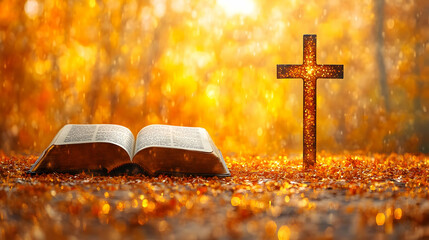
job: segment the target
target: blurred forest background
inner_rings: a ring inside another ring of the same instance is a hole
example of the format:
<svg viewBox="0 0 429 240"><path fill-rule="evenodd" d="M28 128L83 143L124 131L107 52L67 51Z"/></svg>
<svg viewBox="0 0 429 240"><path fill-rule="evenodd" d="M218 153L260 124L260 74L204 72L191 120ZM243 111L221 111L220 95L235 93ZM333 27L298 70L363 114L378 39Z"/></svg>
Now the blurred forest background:
<svg viewBox="0 0 429 240"><path fill-rule="evenodd" d="M318 149L333 152L353 151L376 152L429 152L429 0L373 0L351 1L329 0L290 1L234 0L156 0L150 1L128 0L1 0L0 6L0 152L41 153L63 125L69 123L116 123L130 128L135 135L145 125L156 123L205 127L224 153L285 154L302 152L302 79L276 79L276 64L302 64L303 34L317 34L317 60L319 64L345 64L344 79L318 79Z"/></svg>

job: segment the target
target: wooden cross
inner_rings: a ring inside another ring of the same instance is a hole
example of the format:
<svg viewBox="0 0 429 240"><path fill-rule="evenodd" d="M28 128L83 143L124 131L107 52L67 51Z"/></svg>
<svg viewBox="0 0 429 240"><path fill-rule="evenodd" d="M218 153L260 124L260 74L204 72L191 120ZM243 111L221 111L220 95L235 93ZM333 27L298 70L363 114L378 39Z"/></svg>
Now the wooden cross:
<svg viewBox="0 0 429 240"><path fill-rule="evenodd" d="M316 163L316 87L317 85L316 80L319 78L343 78L343 65L318 65L316 61L316 41L317 35L304 35L303 38L304 41L303 46L303 65L277 65L277 78L302 78L304 87L303 92L303 100L304 104L303 119L304 124L303 131L303 163L305 167L312 166Z"/></svg>

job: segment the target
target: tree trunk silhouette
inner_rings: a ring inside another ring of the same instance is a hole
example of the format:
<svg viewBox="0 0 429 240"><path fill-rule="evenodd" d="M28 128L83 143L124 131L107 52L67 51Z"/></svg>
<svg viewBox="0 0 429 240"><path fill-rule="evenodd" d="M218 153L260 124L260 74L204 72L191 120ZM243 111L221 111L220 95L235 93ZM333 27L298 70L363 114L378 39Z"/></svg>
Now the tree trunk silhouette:
<svg viewBox="0 0 429 240"><path fill-rule="evenodd" d="M419 145L418 149L420 152L427 153L429 152L429 128L427 127L429 124L429 118L423 116L427 116L427 113L423 110L425 101L423 93L423 89L427 89L428 83L424 81L422 74L422 68L424 68L424 65L429 59L425 54L423 39L421 37L415 42L414 50L416 54L414 66L414 70L416 89L416 93L413 100L413 111L415 120L414 123L414 133L418 136L419 140ZM415 10L416 23L414 32L419 34L420 29L425 28L427 24L426 18L421 16L426 16L429 12L429 8L424 6L423 1L418 1Z"/></svg>
<svg viewBox="0 0 429 240"><path fill-rule="evenodd" d="M387 82L387 77L384 59L384 8L385 4L384 0L375 0L375 14L376 18L375 23L375 29L376 51L376 58L379 74L379 81L382 95L384 99L385 108L388 113L390 110L390 103L388 87Z"/></svg>
<svg viewBox="0 0 429 240"><path fill-rule="evenodd" d="M24 38L27 31L26 25L20 25L12 24L7 30L9 33L5 35L6 40L0 43L0 61L3 63L2 66L7 66L0 73L0 82L7 81L13 81L13 87L8 95L7 101L0 104L0 108L2 116L0 119L0 149L5 151L6 153L15 150L19 148L19 136L11 131L12 126L14 125L20 128L22 122L16 121L12 124L9 123L8 118L14 112L21 113L21 101L25 96L25 92L27 89L28 76L26 76L26 65L24 60L31 54L31 50L29 41L23 41L23 44L16 45L15 39L20 39ZM21 11L18 17L20 22L26 22L26 15Z"/></svg>
<svg viewBox="0 0 429 240"><path fill-rule="evenodd" d="M158 25L154 31L151 43L149 47L147 56L146 61L142 61L142 76L144 88L143 103L143 113L145 124L147 119L145 118L151 111L151 107L149 106L148 99L149 90L152 79L152 70L155 64L158 60L161 55L161 48L160 44L163 32L166 31L166 20L163 16Z"/></svg>
<svg viewBox="0 0 429 240"><path fill-rule="evenodd" d="M125 1L121 1L120 11L119 9L120 21L119 28L117 28L118 33L119 37L119 42L116 48L113 51L112 49L114 61L116 65L109 68L109 73L108 73L110 84L110 94L109 98L110 102L110 122L113 123L116 110L119 104L120 90L116 86L117 82L112 82L116 80L111 78L119 71L123 70L124 66L123 67L123 62L124 62L122 58L124 57L120 50L121 47L124 43L124 31L126 20L124 14Z"/></svg>
<svg viewBox="0 0 429 240"><path fill-rule="evenodd" d="M107 56L108 62L113 63L119 64L120 54L118 50L113 48L110 39L113 27L110 18L110 14L102 14L102 13L106 11L101 11L102 16L100 23L101 39L100 44L98 44L96 59L93 70L92 75L91 85L89 91L88 98L89 112L87 116L87 122L92 123L95 115L98 102L100 95L102 80L112 81L112 76L117 70L121 66L110 65L107 72L101 72L100 53L103 48ZM110 121L112 121L115 110L117 106L119 95L115 89L110 89L111 93L109 99L111 104L110 113ZM123 11L124 1L121 1L120 13L121 19L121 25L118 31L121 39L122 38L123 22ZM106 9L106 5L102 4L103 9ZM121 44L120 42L116 48L120 48Z"/></svg>

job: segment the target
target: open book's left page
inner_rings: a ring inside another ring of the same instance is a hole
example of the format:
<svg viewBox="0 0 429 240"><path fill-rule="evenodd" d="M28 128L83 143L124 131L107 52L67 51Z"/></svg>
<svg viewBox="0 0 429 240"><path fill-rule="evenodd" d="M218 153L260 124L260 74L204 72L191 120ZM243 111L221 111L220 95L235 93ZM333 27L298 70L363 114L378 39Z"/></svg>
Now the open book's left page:
<svg viewBox="0 0 429 240"><path fill-rule="evenodd" d="M94 170L96 171L104 169L108 171L125 163L129 163L134 152L134 136L130 130L122 126L110 124L70 124L63 127L54 138L50 145L33 165L29 172L49 172L53 171L62 172L70 172L84 170Z"/></svg>
<svg viewBox="0 0 429 240"><path fill-rule="evenodd" d="M134 137L131 131L127 128L119 125L109 124L68 124L63 127L58 133L51 144L58 145L89 143L102 142L111 143L119 146L123 148L127 151L128 155L132 158L134 151Z"/></svg>

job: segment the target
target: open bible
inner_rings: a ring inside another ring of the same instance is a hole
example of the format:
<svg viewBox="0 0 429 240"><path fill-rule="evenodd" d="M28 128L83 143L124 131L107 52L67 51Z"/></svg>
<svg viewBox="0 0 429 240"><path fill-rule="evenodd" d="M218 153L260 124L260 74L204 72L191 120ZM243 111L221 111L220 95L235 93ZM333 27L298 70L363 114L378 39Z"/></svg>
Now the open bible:
<svg viewBox="0 0 429 240"><path fill-rule="evenodd" d="M75 173L85 171L107 173L124 171L128 173L142 172L149 175L168 174L183 175L218 176L222 177L230 175L221 153L215 145L205 129L196 127L187 127L164 125L149 125L140 130L136 139L128 128L119 125L107 124L67 124L59 131L49 146L32 166L29 173L45 173L54 172Z"/></svg>

